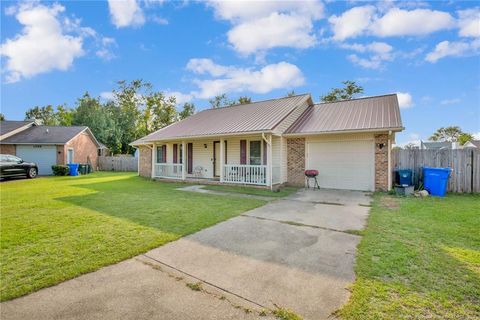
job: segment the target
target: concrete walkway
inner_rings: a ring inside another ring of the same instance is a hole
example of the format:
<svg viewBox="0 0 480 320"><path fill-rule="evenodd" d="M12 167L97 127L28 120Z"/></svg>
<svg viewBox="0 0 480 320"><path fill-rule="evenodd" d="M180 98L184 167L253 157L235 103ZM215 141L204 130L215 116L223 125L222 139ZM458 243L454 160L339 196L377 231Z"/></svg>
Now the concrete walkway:
<svg viewBox="0 0 480 320"><path fill-rule="evenodd" d="M306 319L323 319L332 318L331 314L347 301L349 294L347 288L354 280L353 264L360 237L345 231L363 229L368 213L370 197L364 193L327 190L303 190L286 198L271 202L266 205L151 251L143 255L77 278L1 305L1 319L266 319L260 316L261 309L273 309L277 306L289 308ZM202 283L202 291L194 291L185 285L198 282Z"/></svg>
<svg viewBox="0 0 480 320"><path fill-rule="evenodd" d="M232 192L226 192L214 190L204 189L205 185L195 185L191 186L178 188L175 190L193 192L212 194L216 195L231 196L246 198L257 199L261 200L270 201L277 199L279 199L277 197L273 197L256 195L245 194Z"/></svg>

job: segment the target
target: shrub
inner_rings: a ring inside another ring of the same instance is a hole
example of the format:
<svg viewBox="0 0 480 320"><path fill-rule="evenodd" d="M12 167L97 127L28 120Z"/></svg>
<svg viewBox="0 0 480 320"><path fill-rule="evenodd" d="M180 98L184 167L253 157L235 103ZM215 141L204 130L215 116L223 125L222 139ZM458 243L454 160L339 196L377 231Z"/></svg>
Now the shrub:
<svg viewBox="0 0 480 320"><path fill-rule="evenodd" d="M53 174L56 176L65 176L69 174L69 167L64 165L53 165L52 168Z"/></svg>

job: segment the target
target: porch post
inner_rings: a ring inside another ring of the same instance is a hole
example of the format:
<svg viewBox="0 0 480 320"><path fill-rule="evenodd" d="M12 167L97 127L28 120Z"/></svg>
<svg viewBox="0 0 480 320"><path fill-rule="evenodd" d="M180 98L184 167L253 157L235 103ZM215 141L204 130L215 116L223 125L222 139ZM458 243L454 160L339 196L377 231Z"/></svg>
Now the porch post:
<svg viewBox="0 0 480 320"><path fill-rule="evenodd" d="M184 141L182 141L182 180L184 180L186 179L187 161L187 151L186 142Z"/></svg>
<svg viewBox="0 0 480 320"><path fill-rule="evenodd" d="M154 142L152 145L152 151L151 149L152 154L151 159L151 178L154 178L155 174L156 158L156 145Z"/></svg>
<svg viewBox="0 0 480 320"><path fill-rule="evenodd" d="M220 138L220 182L222 183L224 180L224 170L225 156L225 152L224 139L222 138Z"/></svg>
<svg viewBox="0 0 480 320"><path fill-rule="evenodd" d="M272 149L272 137L271 133L268 140L267 148L268 152L267 161L268 165L267 169L269 173L268 174L268 181L267 179L268 184L270 187L270 189L273 189L273 169L272 165L273 163L272 154L273 156Z"/></svg>

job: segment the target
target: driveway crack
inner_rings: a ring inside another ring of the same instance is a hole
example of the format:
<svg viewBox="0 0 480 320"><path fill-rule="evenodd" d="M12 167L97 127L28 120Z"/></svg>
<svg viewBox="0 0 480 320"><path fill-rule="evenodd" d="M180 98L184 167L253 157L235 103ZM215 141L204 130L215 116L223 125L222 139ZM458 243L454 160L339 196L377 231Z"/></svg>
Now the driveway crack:
<svg viewBox="0 0 480 320"><path fill-rule="evenodd" d="M359 232L362 232L359 230L340 230L332 228L325 227L314 225L305 224L293 221L285 220L279 220L267 218L248 215L244 214L240 216L262 220L271 221L290 225L303 227L307 227L311 228L320 229L336 232L344 233L346 234L359 236Z"/></svg>

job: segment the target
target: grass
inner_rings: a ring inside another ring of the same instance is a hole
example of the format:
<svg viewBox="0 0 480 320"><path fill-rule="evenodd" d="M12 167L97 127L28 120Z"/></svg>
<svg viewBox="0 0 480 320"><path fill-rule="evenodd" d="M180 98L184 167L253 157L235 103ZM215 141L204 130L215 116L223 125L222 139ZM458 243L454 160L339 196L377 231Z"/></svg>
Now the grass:
<svg viewBox="0 0 480 320"><path fill-rule="evenodd" d="M247 210L263 205L265 201L253 199L182 192L175 190L181 184L154 182L129 173L97 173L78 177L53 177L11 181L0 183L1 242L0 246L1 300L11 299L123 260L139 254L242 213Z"/></svg>
<svg viewBox="0 0 480 320"><path fill-rule="evenodd" d="M350 301L336 314L345 319L480 319L480 195L449 195L445 198L399 198L376 194L367 227L360 244L355 270L357 278L353 286Z"/></svg>
<svg viewBox="0 0 480 320"><path fill-rule="evenodd" d="M203 189L234 193L239 193L244 194L264 196L273 197L284 197L296 192L299 188L289 187L283 187L278 191L272 191L268 189L262 189L253 187L235 186L210 185L209 185L205 185Z"/></svg>

